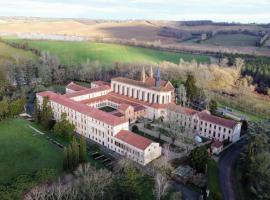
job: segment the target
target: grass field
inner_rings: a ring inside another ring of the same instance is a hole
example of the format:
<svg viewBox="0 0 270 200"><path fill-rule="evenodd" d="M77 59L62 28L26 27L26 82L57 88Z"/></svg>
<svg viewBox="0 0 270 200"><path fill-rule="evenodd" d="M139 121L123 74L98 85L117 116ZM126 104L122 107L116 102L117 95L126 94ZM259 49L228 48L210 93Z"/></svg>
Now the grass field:
<svg viewBox="0 0 270 200"><path fill-rule="evenodd" d="M48 51L52 54L57 55L63 63L68 65L73 64L77 64L85 62L89 59L91 61L98 61L103 64L111 64L115 62L129 63L144 62L154 62L169 61L175 63L179 63L180 58L189 61L195 59L199 62L208 62L211 60L208 56L169 52L150 49L138 47L134 47L122 45L112 44L99 43L87 42L77 42L49 41L27 40L30 47L38 49L42 51ZM23 40L11 38L6 38L6 40L14 42L22 42Z"/></svg>
<svg viewBox="0 0 270 200"><path fill-rule="evenodd" d="M208 185L210 192L210 197L212 197L212 195L211 195L213 192L218 193L222 194L221 193L221 192L219 184L218 167L217 163L215 163L217 162L211 159L209 159L208 164Z"/></svg>
<svg viewBox="0 0 270 200"><path fill-rule="evenodd" d="M62 167L62 159L63 155L61 150L54 145L50 143L46 140L44 136L36 134L36 132L28 127L30 123L24 120L18 119L11 119L0 122L0 144L1 148L0 155L1 162L0 167L0 183L4 183L9 181L13 178L19 175L32 173L34 171L44 168L54 168L60 170ZM13 166L12 168L9 166Z"/></svg>
<svg viewBox="0 0 270 200"><path fill-rule="evenodd" d="M1 148L0 155L0 198L1 196L1 190L1 186L8 186L7 192L14 198L22 192L24 192L20 190L26 189L15 181L18 177L27 176L27 177L20 178L27 187L30 185L34 184L35 180L31 180L34 174L43 169L55 169L56 175L60 173L62 169L62 164L63 154L61 150L57 147L46 140L44 135L40 135L30 128L29 125L34 125L27 121L20 119L8 119L0 122L0 144ZM6 199L3 196L2 199Z"/></svg>
<svg viewBox="0 0 270 200"><path fill-rule="evenodd" d="M217 35L207 40L200 42L203 44L215 45L220 46L255 46L256 42L259 38L255 36L243 34L219 34L221 35Z"/></svg>
<svg viewBox="0 0 270 200"><path fill-rule="evenodd" d="M34 54L29 51L25 51L20 49L14 48L1 42L0 43L0 65L3 64L8 61L14 62L17 60L15 59L22 60L26 60L37 59L37 58Z"/></svg>

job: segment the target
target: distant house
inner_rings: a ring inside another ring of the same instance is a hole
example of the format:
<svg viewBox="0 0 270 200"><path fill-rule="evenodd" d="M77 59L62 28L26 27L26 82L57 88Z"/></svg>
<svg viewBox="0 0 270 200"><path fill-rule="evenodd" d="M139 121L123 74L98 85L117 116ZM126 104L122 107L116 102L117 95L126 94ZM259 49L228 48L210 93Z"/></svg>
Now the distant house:
<svg viewBox="0 0 270 200"><path fill-rule="evenodd" d="M214 141L211 145L211 149L213 154L218 155L222 152L223 148L223 143L218 140Z"/></svg>

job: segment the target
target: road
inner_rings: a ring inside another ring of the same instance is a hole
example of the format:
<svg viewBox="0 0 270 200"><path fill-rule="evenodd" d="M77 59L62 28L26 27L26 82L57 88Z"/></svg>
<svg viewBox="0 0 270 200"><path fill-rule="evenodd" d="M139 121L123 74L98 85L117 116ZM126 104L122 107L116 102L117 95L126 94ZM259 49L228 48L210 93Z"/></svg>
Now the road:
<svg viewBox="0 0 270 200"><path fill-rule="evenodd" d="M234 189L234 176L233 172L235 165L236 162L240 155L241 150L245 142L241 141L239 142L234 144L224 152L221 156L219 160L219 179L220 185L223 195L224 200L236 200L236 197Z"/></svg>

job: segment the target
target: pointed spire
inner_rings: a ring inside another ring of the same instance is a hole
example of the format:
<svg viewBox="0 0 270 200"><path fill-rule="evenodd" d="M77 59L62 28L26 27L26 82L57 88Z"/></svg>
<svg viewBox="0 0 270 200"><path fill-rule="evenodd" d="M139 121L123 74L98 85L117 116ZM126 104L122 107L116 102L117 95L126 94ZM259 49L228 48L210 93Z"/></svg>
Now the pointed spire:
<svg viewBox="0 0 270 200"><path fill-rule="evenodd" d="M151 66L149 74L150 78L154 78L153 71L153 70L152 66Z"/></svg>
<svg viewBox="0 0 270 200"><path fill-rule="evenodd" d="M141 81L144 82L145 82L146 78L145 69L144 66L141 73Z"/></svg>
<svg viewBox="0 0 270 200"><path fill-rule="evenodd" d="M160 73L160 69L158 66L156 74L156 80L155 85L156 87L160 87L160 79L161 81Z"/></svg>

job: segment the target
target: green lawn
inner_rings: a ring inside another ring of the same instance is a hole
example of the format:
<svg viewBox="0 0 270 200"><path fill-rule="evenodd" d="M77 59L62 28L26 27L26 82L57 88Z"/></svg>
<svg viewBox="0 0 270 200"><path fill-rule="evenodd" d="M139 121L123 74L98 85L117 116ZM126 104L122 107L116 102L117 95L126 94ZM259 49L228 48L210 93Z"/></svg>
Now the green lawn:
<svg viewBox="0 0 270 200"><path fill-rule="evenodd" d="M14 62L17 60L15 59L22 60L28 60L37 59L37 58L34 54L29 51L25 51L20 49L14 48L1 42L0 43L0 65L8 61Z"/></svg>
<svg viewBox="0 0 270 200"><path fill-rule="evenodd" d="M211 195L214 191L214 193L220 193L221 195L221 190L219 184L219 176L218 165L215 160L211 159L209 159L208 164L208 186L210 191L210 199L212 199L212 195Z"/></svg>
<svg viewBox="0 0 270 200"><path fill-rule="evenodd" d="M256 36L249 35L245 34L219 34L207 40L201 42L201 44L207 44L221 46L255 46L256 44L256 42L259 38Z"/></svg>
<svg viewBox="0 0 270 200"><path fill-rule="evenodd" d="M4 199L8 197L2 196L5 189L11 199L15 199L26 189L30 189L26 187L35 185L41 177L35 177L36 173L44 169L53 169L56 176L60 174L62 170L62 163L63 155L62 150L57 147L46 140L44 135L38 134L28 126L33 123L20 119L9 119L0 122L0 144L1 148L0 155L0 199Z"/></svg>
<svg viewBox="0 0 270 200"><path fill-rule="evenodd" d="M51 41L29 40L27 41L29 46L43 51L48 51L55 55L57 55L63 63L68 65L72 64L76 64L86 62L88 58L91 61L98 61L103 64L111 64L115 62L129 63L142 62L154 62L169 61L175 63L179 63L180 58L189 61L195 59L199 62L209 62L210 60L209 56L187 54L183 53L178 53L155 50L146 48L126 46L124 45L112 44L85 42ZM5 38L5 40L13 42L21 42L26 40L22 40L14 38Z"/></svg>

